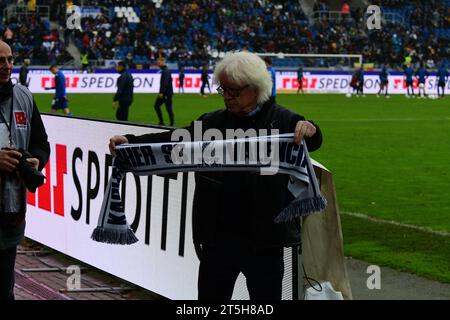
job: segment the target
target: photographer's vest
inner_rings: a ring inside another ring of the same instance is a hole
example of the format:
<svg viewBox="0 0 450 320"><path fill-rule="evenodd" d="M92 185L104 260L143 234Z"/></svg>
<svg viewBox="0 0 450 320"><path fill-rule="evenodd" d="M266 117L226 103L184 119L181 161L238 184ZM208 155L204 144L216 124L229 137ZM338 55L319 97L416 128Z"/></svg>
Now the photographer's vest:
<svg viewBox="0 0 450 320"><path fill-rule="evenodd" d="M31 129L31 122L33 111L33 98L31 92L24 86L17 84L12 87L12 102L10 98L0 104L0 110L3 115L0 119L3 128L5 127L4 122L7 121L11 135L11 141L13 146L17 149L22 148L27 150L29 144ZM17 176L16 172L12 173L1 172L0 177L0 214L5 213L24 213L26 210L26 189L22 180ZM2 131L1 147L5 147L5 141L9 141L9 132ZM4 136L7 132L7 137Z"/></svg>

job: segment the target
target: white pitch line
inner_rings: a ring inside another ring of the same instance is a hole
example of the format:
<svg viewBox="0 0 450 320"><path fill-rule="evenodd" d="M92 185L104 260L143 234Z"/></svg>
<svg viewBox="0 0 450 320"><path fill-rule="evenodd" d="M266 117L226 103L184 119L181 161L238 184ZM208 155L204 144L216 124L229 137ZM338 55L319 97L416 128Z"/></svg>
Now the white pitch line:
<svg viewBox="0 0 450 320"><path fill-rule="evenodd" d="M441 231L437 231L432 229L428 227L425 227L402 223L391 220L387 220L379 218L372 217L365 214L360 213L346 212L341 212L341 214L356 217L374 222L388 224L403 227L421 231L424 232L446 237L450 237L450 233L449 232Z"/></svg>

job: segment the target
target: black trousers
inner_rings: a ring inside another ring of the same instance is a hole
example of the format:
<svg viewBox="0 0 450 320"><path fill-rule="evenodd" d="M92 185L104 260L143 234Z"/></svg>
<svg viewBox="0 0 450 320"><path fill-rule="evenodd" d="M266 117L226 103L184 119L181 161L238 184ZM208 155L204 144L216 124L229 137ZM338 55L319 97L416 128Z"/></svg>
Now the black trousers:
<svg viewBox="0 0 450 320"><path fill-rule="evenodd" d="M129 108L131 104L131 102L127 102L127 103L119 101L119 107L116 111L116 119L119 120L124 121L128 121L128 118Z"/></svg>
<svg viewBox="0 0 450 320"><path fill-rule="evenodd" d="M15 273L14 269L15 265L17 246L15 246L4 250L0 250L0 300L14 300L14 293Z"/></svg>
<svg viewBox="0 0 450 320"><path fill-rule="evenodd" d="M161 111L161 105L164 104L168 113L170 122L170 126L174 126L174 115L172 105L172 95L168 95L161 98L160 99L159 95L155 102L154 107L158 117L160 125L164 125L164 123Z"/></svg>
<svg viewBox="0 0 450 320"><path fill-rule="evenodd" d="M365 85L361 82L358 86L357 89L357 93L363 94L364 86Z"/></svg>
<svg viewBox="0 0 450 320"><path fill-rule="evenodd" d="M206 93L204 92L206 85L211 93L211 90L210 85L208 80L202 80L201 88L200 91L201 95L203 95Z"/></svg>
<svg viewBox="0 0 450 320"><path fill-rule="evenodd" d="M281 300L282 294L282 282L284 271L283 248L244 249L239 247L203 247L200 262L198 281L198 300L231 300L236 280L241 271L246 278L246 282L249 293L252 300Z"/></svg>

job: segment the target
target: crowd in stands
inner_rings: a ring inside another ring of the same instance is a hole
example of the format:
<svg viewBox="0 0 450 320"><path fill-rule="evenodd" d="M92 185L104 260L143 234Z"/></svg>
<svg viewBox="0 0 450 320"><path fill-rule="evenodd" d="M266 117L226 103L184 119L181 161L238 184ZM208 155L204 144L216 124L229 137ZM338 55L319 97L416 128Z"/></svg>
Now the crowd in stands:
<svg viewBox="0 0 450 320"><path fill-rule="evenodd" d="M195 1L189 0L155 2L145 2L137 0L123 1L123 5L132 6L140 13L140 23L128 23L126 18L105 14L97 18L87 17L82 19L82 30L77 32L76 37L79 49L88 51L91 59L124 59L132 63L151 64L159 55L164 54L172 61L200 67L206 59L215 58L223 52L242 48L258 52L363 54L364 60L380 65L387 63L392 66L401 66L406 55L411 55L414 62L432 60L436 63L449 57L448 46L450 35L450 9L446 1L436 1L379 0L374 2L385 8L399 9L406 8L402 12L407 18L404 24L386 22L381 30L372 30L362 27L365 18L361 9L351 9L347 19L338 20L318 19L312 22L304 13L300 3L292 1L204 0ZM326 11L330 8L322 1L316 1L314 11ZM92 0L90 4L110 6L110 1ZM442 33L438 30L449 30Z"/></svg>
<svg viewBox="0 0 450 320"><path fill-rule="evenodd" d="M3 16L4 10L8 5L15 4L27 4L22 1L18 0L13 1L2 1L0 7L0 38L10 45L15 57L15 63L19 64L23 63L24 59L30 59L32 64L39 65L47 65L55 63L60 64L73 60L73 57L66 51L64 42L60 40L58 29L52 29L49 20L31 11L26 14L15 14ZM52 1L44 1L41 3L49 5Z"/></svg>
<svg viewBox="0 0 450 320"><path fill-rule="evenodd" d="M131 55L148 63L153 61L163 52L170 60L181 61L187 64L199 66L214 53L224 52L245 47L249 50L271 52L296 50L296 39L299 35L300 30L307 27L308 21L299 4L291 1L271 1L263 6L262 2L205 0L194 2L190 0L179 1L147 2L145 6L137 6L140 13L140 23L136 24L127 22L126 18L116 16L111 18L104 15L96 17L86 17L81 20L82 31L77 31L75 36L80 49L90 51L90 58L97 59L126 58ZM110 49L118 48L115 52ZM94 4L102 1L93 1Z"/></svg>
<svg viewBox="0 0 450 320"><path fill-rule="evenodd" d="M224 52L243 48L256 52L363 54L365 62L372 62L379 66L385 64L400 67L407 56L411 56L413 62L430 61L437 63L449 58L450 20L450 0L373 0L373 4L379 5L387 12L394 12L402 17L402 23L385 21L381 30L368 30L365 26L364 12L345 3L341 12L348 12L343 19L313 19L305 15L300 2L287 0L260 1L236 0L89 0L78 1L74 0L67 3L98 8L97 14L84 15L81 21L81 28L71 31L67 29L63 40L59 39L59 34L38 18L32 16L26 21L17 18L6 22L0 30L2 38L13 35L11 40L22 56L32 53L33 64L56 61L60 55L65 56L65 47L72 38L82 54L87 53L90 60L125 60L133 67L138 64L145 66L154 64L158 56L164 55L171 61L183 65L199 67L206 61L222 56ZM120 13L113 7L129 7L139 19L134 20L125 14ZM315 11L326 11L331 10L325 2L317 0L313 7ZM58 15L60 25L65 25L66 15ZM42 3L53 4L54 0L43 0Z"/></svg>
<svg viewBox="0 0 450 320"><path fill-rule="evenodd" d="M407 56L412 57L412 62L417 64L421 62L431 61L435 64L445 60L449 63L450 53L449 49L450 29L450 8L436 2L431 7L428 2L423 4L418 3L411 9L408 24L394 23L387 21L380 30L375 29L370 31L365 28L361 28L361 19L365 19L361 15L358 19L354 18L337 21L317 20L312 28L316 33L311 39L301 39L304 47L309 46L307 52L348 53L362 53L364 61L372 62L379 66L386 65L401 67ZM403 1L396 1L378 1L382 3L391 2L400 5ZM445 34L438 31L446 30ZM358 17L354 12L353 17Z"/></svg>

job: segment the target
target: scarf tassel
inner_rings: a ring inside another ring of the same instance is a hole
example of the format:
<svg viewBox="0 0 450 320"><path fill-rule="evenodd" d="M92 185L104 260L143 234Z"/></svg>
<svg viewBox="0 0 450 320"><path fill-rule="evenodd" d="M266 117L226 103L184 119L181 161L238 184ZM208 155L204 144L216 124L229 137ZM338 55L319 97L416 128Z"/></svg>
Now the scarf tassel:
<svg viewBox="0 0 450 320"><path fill-rule="evenodd" d="M138 242L138 239L133 232L131 228L129 228L126 230L117 230L107 229L99 227L96 227L93 232L91 237L94 241L112 244L129 245Z"/></svg>
<svg viewBox="0 0 450 320"><path fill-rule="evenodd" d="M288 207L287 207L273 220L277 223L287 222L299 217L309 215L316 212L322 211L326 207L327 203L326 199L321 195L312 198L304 199L297 199L290 203Z"/></svg>

